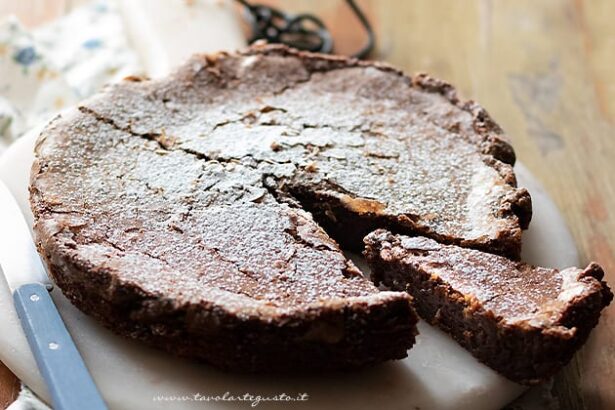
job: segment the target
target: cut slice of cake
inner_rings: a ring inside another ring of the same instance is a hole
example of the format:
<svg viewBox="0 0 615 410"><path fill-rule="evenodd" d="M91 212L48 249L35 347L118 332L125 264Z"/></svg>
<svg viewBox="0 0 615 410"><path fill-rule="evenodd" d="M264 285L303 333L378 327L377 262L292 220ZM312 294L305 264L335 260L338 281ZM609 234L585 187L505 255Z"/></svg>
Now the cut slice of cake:
<svg viewBox="0 0 615 410"><path fill-rule="evenodd" d="M586 269L570 268L562 270L537 267L498 256L455 246L443 245L424 237L411 237L393 234L385 230L377 230L365 238L366 247L365 255L372 269L374 282L396 290L404 290L413 296L416 309L422 318L446 331L480 360L512 380L526 384L537 383L549 377L563 367L586 340L590 331L598 322L601 310L609 304L613 296L608 286L602 280L604 272L593 262Z"/></svg>

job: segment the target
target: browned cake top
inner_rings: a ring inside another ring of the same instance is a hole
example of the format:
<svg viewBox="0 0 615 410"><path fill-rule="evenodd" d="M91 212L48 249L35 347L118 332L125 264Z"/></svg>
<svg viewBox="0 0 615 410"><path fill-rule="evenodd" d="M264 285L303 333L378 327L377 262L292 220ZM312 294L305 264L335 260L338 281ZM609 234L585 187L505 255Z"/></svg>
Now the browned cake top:
<svg viewBox="0 0 615 410"><path fill-rule="evenodd" d="M435 280L441 280L478 307L491 311L505 323L512 324L526 323L531 326L542 327L560 323L563 315L568 313L566 308L575 301L594 293L610 293L600 281L603 271L596 265L591 265L587 269L569 268L562 270L537 267L521 262L512 261L506 258L474 250L444 245L424 237L413 237L394 235L387 231L379 230L365 238L370 248L379 250L379 256L388 261L397 261L414 269L429 274Z"/></svg>
<svg viewBox="0 0 615 410"><path fill-rule="evenodd" d="M355 214L386 215L434 237L472 244L519 244L521 226L528 223L530 213L528 192L516 188L512 166L514 154L484 110L470 102L459 102L451 86L422 75L412 79L387 66L341 58L301 53L277 46L257 46L242 53L195 56L170 77L157 81L130 79L83 103L79 109L54 121L43 133L38 145L31 187L33 209L42 246L53 248L59 262L79 264L85 270L104 270L116 273L119 279L151 292L182 300L204 300L244 309L302 309L322 302L333 303L347 297L369 297L370 301L407 297L400 294L375 295L376 291L292 197L293 189L307 189L341 201Z"/></svg>

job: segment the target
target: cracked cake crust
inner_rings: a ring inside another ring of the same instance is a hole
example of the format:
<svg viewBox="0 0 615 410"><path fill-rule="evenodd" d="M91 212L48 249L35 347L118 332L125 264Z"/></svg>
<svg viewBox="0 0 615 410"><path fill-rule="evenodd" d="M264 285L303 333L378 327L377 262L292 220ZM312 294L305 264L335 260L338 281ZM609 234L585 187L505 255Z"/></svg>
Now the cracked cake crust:
<svg viewBox="0 0 615 410"><path fill-rule="evenodd" d="M421 317L452 335L455 340L483 362L512 380L529 385L544 381L561 369L586 340L591 330L597 325L601 311L611 302L613 295L603 278L605 273L597 263L590 263L585 269L569 268L563 270L540 268L494 255L450 245L443 245L427 238L396 235L384 230L378 230L365 237L366 248L365 255L372 270L374 282L395 290L406 291L413 296L416 309Z"/></svg>
<svg viewBox="0 0 615 410"><path fill-rule="evenodd" d="M350 368L403 357L414 342L416 317L404 292L379 292L342 254L339 247L318 224L345 246L357 249L365 233L377 226L426 235L441 241L519 257L521 229L527 227L532 212L528 191L517 188L513 171L514 153L499 128L476 103L459 101L452 86L422 74L411 78L385 64L300 52L281 46L256 46L235 54L196 55L169 77L157 81L133 77L80 104L78 108L53 121L43 132L37 144L30 189L38 247L56 283L75 305L116 331L184 356L201 358L222 368L253 371L311 368Z"/></svg>

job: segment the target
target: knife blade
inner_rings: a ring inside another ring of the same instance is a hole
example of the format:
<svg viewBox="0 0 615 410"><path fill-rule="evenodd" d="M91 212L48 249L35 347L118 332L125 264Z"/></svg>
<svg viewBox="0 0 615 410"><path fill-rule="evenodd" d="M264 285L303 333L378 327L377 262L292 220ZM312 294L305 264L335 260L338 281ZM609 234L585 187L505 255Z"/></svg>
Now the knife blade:
<svg viewBox="0 0 615 410"><path fill-rule="evenodd" d="M29 283L40 283L50 288L51 283L34 245L30 232L19 206L11 193L4 183L0 180L0 226L2 230L0 237L0 264L3 269L9 287L12 292L20 286Z"/></svg>
<svg viewBox="0 0 615 410"><path fill-rule="evenodd" d="M83 409L104 410L106 406L84 363L49 294L51 283L34 245L28 226L15 199L4 183L0 180L0 260L0 266L13 295L16 310L31 349L51 394L53 407L62 410L79 410Z"/></svg>

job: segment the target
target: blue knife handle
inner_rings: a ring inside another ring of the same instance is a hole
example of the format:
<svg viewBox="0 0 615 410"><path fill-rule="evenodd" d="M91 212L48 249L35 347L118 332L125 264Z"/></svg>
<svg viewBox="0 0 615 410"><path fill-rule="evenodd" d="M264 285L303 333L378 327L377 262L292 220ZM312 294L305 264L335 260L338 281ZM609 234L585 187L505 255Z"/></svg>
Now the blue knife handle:
<svg viewBox="0 0 615 410"><path fill-rule="evenodd" d="M102 410L107 408L100 395L50 296L48 290L41 284L36 283L23 285L15 290L13 295L17 312L39 368L51 394L53 407L57 410Z"/></svg>

